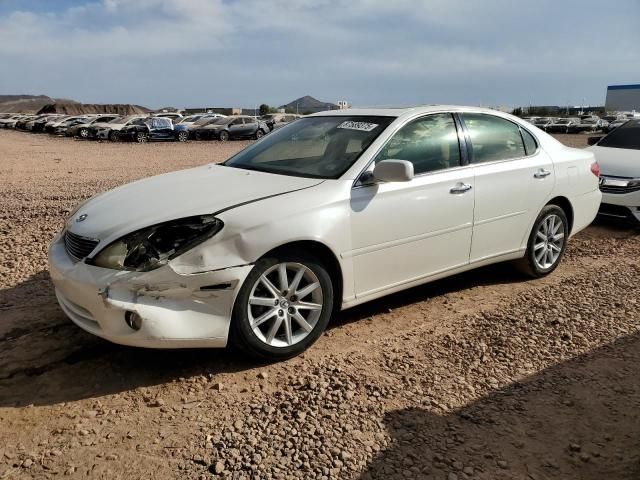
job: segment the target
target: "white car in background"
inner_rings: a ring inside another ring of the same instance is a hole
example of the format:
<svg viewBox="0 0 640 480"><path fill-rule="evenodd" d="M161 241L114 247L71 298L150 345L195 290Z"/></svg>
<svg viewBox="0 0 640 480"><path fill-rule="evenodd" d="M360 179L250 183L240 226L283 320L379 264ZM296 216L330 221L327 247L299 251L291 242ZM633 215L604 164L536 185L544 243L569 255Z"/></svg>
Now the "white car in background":
<svg viewBox="0 0 640 480"><path fill-rule="evenodd" d="M126 126L128 126L138 122L144 121L144 119L148 118L148 115L131 115L127 116L122 116L105 123L97 123L89 128L89 135L91 138L106 139L116 142L119 138L119 132Z"/></svg>
<svg viewBox="0 0 640 480"><path fill-rule="evenodd" d="M320 336L335 312L404 289L487 264L515 259L528 275L539 278L552 272L561 260L568 238L592 223L600 204L597 164L591 151L569 148L527 122L505 113L470 107L431 106L405 109L372 109L329 111L304 117L260 139L225 162L147 178L98 195L78 207L66 221L63 231L53 239L49 251L50 273L61 308L82 329L113 342L144 347L223 347L230 341L256 357L280 360L300 353Z"/></svg>
<svg viewBox="0 0 640 480"><path fill-rule="evenodd" d="M594 153L600 167L600 189L603 195L600 210L600 215L629 220L635 223L640 222L640 119L628 121L603 137L592 137L588 140L591 145L590 150Z"/></svg>

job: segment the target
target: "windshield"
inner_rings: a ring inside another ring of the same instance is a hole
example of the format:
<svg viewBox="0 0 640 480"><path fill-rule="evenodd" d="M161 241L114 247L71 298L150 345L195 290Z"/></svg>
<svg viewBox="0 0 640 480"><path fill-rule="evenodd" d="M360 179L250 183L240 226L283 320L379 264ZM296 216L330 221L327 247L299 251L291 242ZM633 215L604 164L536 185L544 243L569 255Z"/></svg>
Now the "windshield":
<svg viewBox="0 0 640 480"><path fill-rule="evenodd" d="M366 149L395 118L391 117L365 116L321 116L301 119L275 131L230 159L224 165L232 167L288 175L316 178L333 179L338 178L347 171Z"/></svg>
<svg viewBox="0 0 640 480"><path fill-rule="evenodd" d="M628 121L628 122L614 130L602 139L597 145L602 147L617 148L640 150L640 121Z"/></svg>
<svg viewBox="0 0 640 480"><path fill-rule="evenodd" d="M108 122L109 123L115 124L122 123L125 119L127 117L121 116L119 116Z"/></svg>
<svg viewBox="0 0 640 480"><path fill-rule="evenodd" d="M199 126L205 125L214 121L218 120L218 117L210 117L206 116L208 117L203 117L198 120L194 122L194 125Z"/></svg>
<svg viewBox="0 0 640 480"><path fill-rule="evenodd" d="M561 119L557 121L557 124L566 124L570 123L571 120L567 119Z"/></svg>
<svg viewBox="0 0 640 480"><path fill-rule="evenodd" d="M549 119L545 118L541 118L536 120L532 123L537 124L544 124L549 122Z"/></svg>
<svg viewBox="0 0 640 480"><path fill-rule="evenodd" d="M203 116L199 115L193 115L195 116L190 116L182 118L178 123L181 123L194 122L198 120Z"/></svg>

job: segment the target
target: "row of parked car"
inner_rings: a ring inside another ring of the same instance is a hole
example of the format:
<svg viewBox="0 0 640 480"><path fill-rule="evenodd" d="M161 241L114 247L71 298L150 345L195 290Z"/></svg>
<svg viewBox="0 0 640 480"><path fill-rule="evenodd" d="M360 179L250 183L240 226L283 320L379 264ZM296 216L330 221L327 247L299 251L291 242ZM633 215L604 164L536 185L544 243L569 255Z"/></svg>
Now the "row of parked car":
<svg viewBox="0 0 640 480"><path fill-rule="evenodd" d="M578 133L587 132L592 133L600 131L609 132L627 122L630 118L625 115L616 115L600 117L591 115L586 116L574 117L529 117L525 119L539 128L547 132L556 133Z"/></svg>
<svg viewBox="0 0 640 480"><path fill-rule="evenodd" d="M257 139L297 119L300 115L288 114L271 114L258 118L245 115L228 116L216 113L201 113L184 116L178 113L157 113L146 115L89 114L77 115L49 114L0 114L0 128L9 128L36 133L49 133L54 135L90 139L117 141L132 141L143 143L150 141L160 141L215 140L226 141L231 139L252 138Z"/></svg>

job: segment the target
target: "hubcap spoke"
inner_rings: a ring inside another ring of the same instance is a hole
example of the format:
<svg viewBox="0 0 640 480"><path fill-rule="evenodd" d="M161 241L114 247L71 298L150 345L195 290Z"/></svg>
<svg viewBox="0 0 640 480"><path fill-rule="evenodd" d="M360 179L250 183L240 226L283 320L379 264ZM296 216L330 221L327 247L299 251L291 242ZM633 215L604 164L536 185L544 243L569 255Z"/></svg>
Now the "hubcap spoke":
<svg viewBox="0 0 640 480"><path fill-rule="evenodd" d="M293 340L292 339L292 333L291 316L287 314L284 319L285 335L287 345L291 345Z"/></svg>
<svg viewBox="0 0 640 480"><path fill-rule="evenodd" d="M313 328L299 312L297 312L293 314L293 316L296 321L306 332L310 332Z"/></svg>
<svg viewBox="0 0 640 480"><path fill-rule="evenodd" d="M283 317L279 316L273 323L270 328L266 337L266 339L267 343L271 344L271 343L274 339L283 321Z"/></svg>
<svg viewBox="0 0 640 480"><path fill-rule="evenodd" d="M266 276L267 275L261 275L260 280L263 284L270 292L274 297L278 297L279 296L279 292L278 290Z"/></svg>
<svg viewBox="0 0 640 480"><path fill-rule="evenodd" d="M278 310L276 308L272 308L256 319L254 321L251 325L252 328L256 328L271 318L276 315Z"/></svg>
<svg viewBox="0 0 640 480"><path fill-rule="evenodd" d="M280 290L284 292L285 291L289 289L288 283L287 272L287 268L286 264L283 263L278 266L278 273L280 286Z"/></svg>
<svg viewBox="0 0 640 480"><path fill-rule="evenodd" d="M316 310L320 310L322 309L322 305L320 304L309 302L298 302L294 304L297 309Z"/></svg>
<svg viewBox="0 0 640 480"><path fill-rule="evenodd" d="M321 286L318 282L315 282L308 285L299 291L295 292L295 293L298 297L300 299L304 298L315 290Z"/></svg>
<svg viewBox="0 0 640 480"><path fill-rule="evenodd" d="M306 267L302 266L300 267L296 273L293 280L292 281L290 286L290 290L295 293L306 270Z"/></svg>
<svg viewBox="0 0 640 480"><path fill-rule="evenodd" d="M254 297L250 297L249 302L250 305L260 306L273 307L275 298Z"/></svg>

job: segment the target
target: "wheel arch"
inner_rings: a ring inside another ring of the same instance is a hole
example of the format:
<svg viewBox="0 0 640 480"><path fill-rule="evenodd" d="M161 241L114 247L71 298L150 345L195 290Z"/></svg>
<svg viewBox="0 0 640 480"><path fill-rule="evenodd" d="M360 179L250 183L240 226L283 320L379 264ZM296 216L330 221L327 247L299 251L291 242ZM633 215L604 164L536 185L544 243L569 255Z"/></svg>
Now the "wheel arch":
<svg viewBox="0 0 640 480"><path fill-rule="evenodd" d="M557 196L548 201L546 205L555 205L559 207L564 211L566 216L569 223L568 228L570 235L573 229L574 215L573 206L568 198L563 196Z"/></svg>
<svg viewBox="0 0 640 480"><path fill-rule="evenodd" d="M342 268L338 259L334 252L325 244L316 240L300 240L283 244L268 251L260 258L276 255L283 252L299 252L313 255L318 258L326 268L332 280L334 291L334 303L333 307L334 311L339 311L342 303L344 278Z"/></svg>

